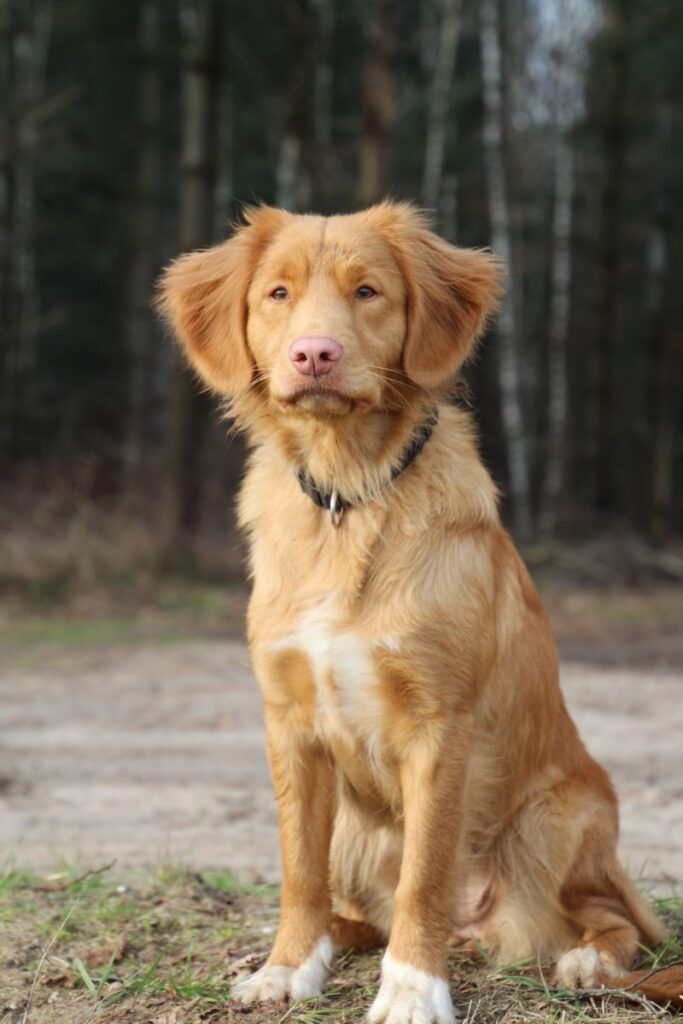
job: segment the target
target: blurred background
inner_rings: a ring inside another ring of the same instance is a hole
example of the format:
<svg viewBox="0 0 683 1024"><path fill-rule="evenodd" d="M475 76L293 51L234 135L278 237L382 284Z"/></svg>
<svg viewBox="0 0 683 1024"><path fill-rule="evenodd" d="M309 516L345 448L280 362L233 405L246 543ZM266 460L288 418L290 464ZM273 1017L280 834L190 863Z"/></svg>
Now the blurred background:
<svg viewBox="0 0 683 1024"><path fill-rule="evenodd" d="M676 543L683 512L683 102L683 6L676 0L262 0L251 4L228 0L0 0L0 525L3 531L0 580L6 593L48 601L100 587L127 595L168 572L240 580L242 554L234 538L232 507L243 455L239 440L229 441L214 400L200 393L151 311L154 282L160 268L180 251L222 240L244 202L263 201L299 211L350 212L387 195L412 200L432 211L436 230L462 246L491 246L510 266L506 302L466 379L485 459L505 494L505 520L539 565L561 561L568 542L588 576L683 579Z"/></svg>

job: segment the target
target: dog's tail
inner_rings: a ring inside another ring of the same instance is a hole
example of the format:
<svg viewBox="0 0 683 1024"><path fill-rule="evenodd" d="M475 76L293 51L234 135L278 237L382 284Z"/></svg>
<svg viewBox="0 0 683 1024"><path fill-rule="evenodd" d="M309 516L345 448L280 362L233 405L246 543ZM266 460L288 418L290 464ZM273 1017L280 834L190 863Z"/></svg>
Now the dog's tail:
<svg viewBox="0 0 683 1024"><path fill-rule="evenodd" d="M672 1008L683 1009L683 961L679 961L665 968L653 969L642 969L614 977L610 977L605 987L627 990L636 994L641 994L652 1002L662 1005L668 1005Z"/></svg>
<svg viewBox="0 0 683 1024"><path fill-rule="evenodd" d="M683 961L664 968L643 969L626 973L609 979L608 986L640 993L653 1002L660 1004L669 1004L673 1007L683 1008ZM629 918L638 929L643 944L651 948L664 941L668 934L665 925L648 902L635 888L633 884L618 863L611 872L611 880Z"/></svg>
<svg viewBox="0 0 683 1024"><path fill-rule="evenodd" d="M617 862L610 871L610 880L629 918L639 931L641 942L648 947L653 947L666 940L668 933L666 927L661 919L646 899L638 892L625 872Z"/></svg>

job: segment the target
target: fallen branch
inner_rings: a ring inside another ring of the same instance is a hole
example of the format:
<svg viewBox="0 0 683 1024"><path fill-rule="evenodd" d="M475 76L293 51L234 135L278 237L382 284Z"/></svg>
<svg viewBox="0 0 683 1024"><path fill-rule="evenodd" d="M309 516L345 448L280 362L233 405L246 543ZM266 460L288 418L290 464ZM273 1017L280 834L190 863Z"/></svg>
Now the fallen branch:
<svg viewBox="0 0 683 1024"><path fill-rule="evenodd" d="M34 891L43 892L60 892L65 891L89 878L103 873L110 870L116 864L116 860L112 860L111 862L99 868L88 870L77 877L66 881L49 884L38 884L31 887Z"/></svg>
<svg viewBox="0 0 683 1024"><path fill-rule="evenodd" d="M206 895L217 902L229 906L235 904L236 894L234 893L226 892L212 885L206 881L199 872L195 872L190 876L198 888Z"/></svg>

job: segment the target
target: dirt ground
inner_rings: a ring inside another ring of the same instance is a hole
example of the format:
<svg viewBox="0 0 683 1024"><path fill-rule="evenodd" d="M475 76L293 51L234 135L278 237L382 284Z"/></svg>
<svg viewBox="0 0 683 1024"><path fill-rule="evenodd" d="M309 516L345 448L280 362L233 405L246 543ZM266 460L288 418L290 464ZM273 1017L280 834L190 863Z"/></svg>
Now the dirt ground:
<svg viewBox="0 0 683 1024"><path fill-rule="evenodd" d="M203 636L196 639L75 643L8 644L0 660L0 720L4 743L0 755L0 830L3 857L14 857L23 869L47 870L60 859L90 865L117 860L117 868L182 863L198 868L230 867L247 879L273 880L279 877L275 811L266 765L259 696L242 642ZM643 653L642 645L605 646L591 641L592 616L585 617L585 629L560 638L572 658L562 665L562 686L589 748L611 771L622 803L622 855L634 875L663 887L683 878L683 670L678 659L658 657L662 645ZM670 627L663 648L671 652Z"/></svg>

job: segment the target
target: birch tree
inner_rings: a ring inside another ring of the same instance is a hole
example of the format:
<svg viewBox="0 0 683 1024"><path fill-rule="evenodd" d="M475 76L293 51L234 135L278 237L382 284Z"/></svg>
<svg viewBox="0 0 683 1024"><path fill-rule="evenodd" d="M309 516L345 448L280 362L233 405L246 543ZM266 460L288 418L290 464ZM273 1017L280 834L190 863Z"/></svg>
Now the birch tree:
<svg viewBox="0 0 683 1024"><path fill-rule="evenodd" d="M492 248L505 263L510 275L511 287L515 288L515 269L512 263L512 250L503 129L503 77L498 0L480 0L480 30L484 102L484 145ZM502 419L515 526L519 535L529 537L531 530L531 496L528 445L523 413L522 387L515 318L514 304L509 288L501 305L497 323L499 379Z"/></svg>
<svg viewBox="0 0 683 1024"><path fill-rule="evenodd" d="M571 143L560 129L555 139L554 151L554 207L552 231L551 272L551 301L549 325L548 390L547 440L541 494L539 525L542 532L547 535L555 532L558 519L558 504L562 489L566 453L565 448L567 409L567 349L569 325L571 277L571 244L574 159Z"/></svg>
<svg viewBox="0 0 683 1024"><path fill-rule="evenodd" d="M434 67L428 104L427 129L422 185L422 203L428 209L436 210L439 206L442 190L442 182L449 110L449 102L461 23L462 0L443 0L438 48ZM455 195L455 181L453 176L449 184L449 200ZM454 221L454 212L449 209L450 218Z"/></svg>
<svg viewBox="0 0 683 1024"><path fill-rule="evenodd" d="M551 15L548 8L539 5L541 63L546 82L555 83L545 91L550 94L548 119L552 126L553 146L553 212L550 266L550 311L548 329L548 388L546 441L542 469L539 521L540 532L549 536L556 532L565 473L568 394L568 353L572 275L572 238L575 158L572 132L583 111L582 78L585 72L587 45L595 22L591 8L582 0L563 0Z"/></svg>

